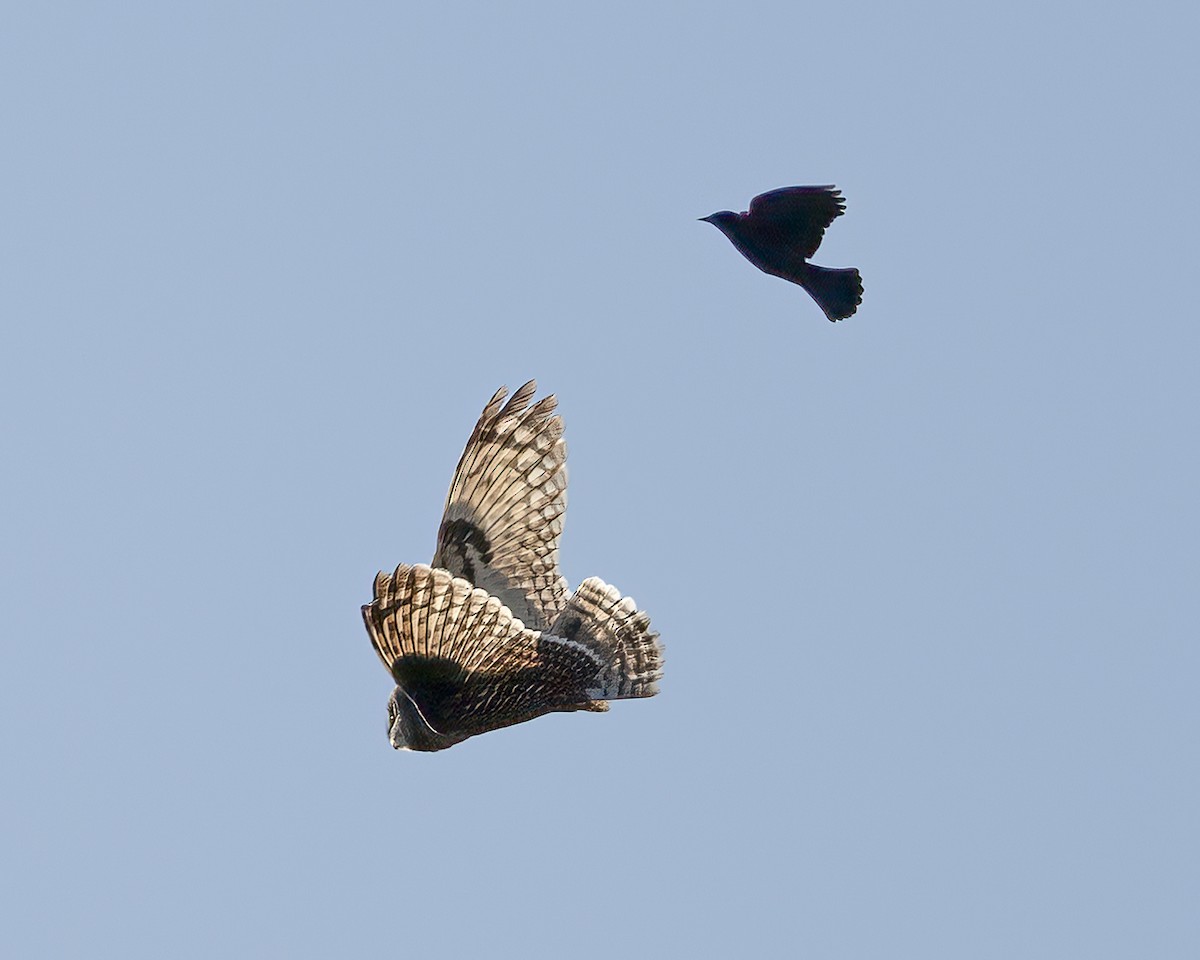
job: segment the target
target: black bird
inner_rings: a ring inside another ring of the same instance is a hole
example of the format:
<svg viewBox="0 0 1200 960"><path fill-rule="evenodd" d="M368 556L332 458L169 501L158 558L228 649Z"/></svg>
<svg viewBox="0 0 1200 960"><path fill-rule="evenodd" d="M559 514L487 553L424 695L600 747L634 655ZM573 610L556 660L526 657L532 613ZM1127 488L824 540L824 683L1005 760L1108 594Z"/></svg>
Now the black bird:
<svg viewBox="0 0 1200 960"><path fill-rule="evenodd" d="M831 322L853 315L862 299L863 287L857 268L826 268L807 262L820 245L826 227L846 210L840 191L831 186L786 186L752 198L748 213L722 211L700 219L717 227L752 264L767 273L800 285L813 297Z"/></svg>

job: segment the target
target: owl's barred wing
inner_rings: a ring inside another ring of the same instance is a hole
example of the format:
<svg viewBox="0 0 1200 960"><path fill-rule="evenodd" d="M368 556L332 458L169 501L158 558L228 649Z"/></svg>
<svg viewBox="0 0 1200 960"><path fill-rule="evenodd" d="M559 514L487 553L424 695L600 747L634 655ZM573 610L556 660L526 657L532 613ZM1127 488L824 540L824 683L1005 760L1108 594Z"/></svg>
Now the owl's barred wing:
<svg viewBox="0 0 1200 960"><path fill-rule="evenodd" d="M465 679L473 670L503 662L510 667L524 667L536 662L535 635L497 598L444 570L421 565L401 565L392 574L380 573L375 580L374 600L362 608L364 621L376 651L389 671L395 673L397 663L407 658L437 659L451 663L460 679Z"/></svg>
<svg viewBox="0 0 1200 960"><path fill-rule="evenodd" d="M662 678L663 650L657 632L651 631L649 616L638 609L632 597L622 597L618 590L595 576L583 581L550 628L550 639L565 645L578 645L592 653L600 667L597 688L588 691L591 696L615 699L652 696L658 692L657 683Z"/></svg>
<svg viewBox="0 0 1200 960"><path fill-rule="evenodd" d="M760 194L751 201L748 214L757 229L775 244L804 259L812 257L821 243L825 229L839 216L845 212L845 202L839 190L831 185L786 187Z"/></svg>
<svg viewBox="0 0 1200 960"><path fill-rule="evenodd" d="M437 734L456 740L530 719L555 710L604 710L606 698L651 696L661 675L661 651L646 615L594 577L571 600L557 621L567 636L545 634L527 629L500 601L445 570L402 565L393 574L377 576L375 599L362 610L373 645L397 682Z"/></svg>
<svg viewBox="0 0 1200 960"><path fill-rule="evenodd" d="M461 457L448 496L432 566L446 569L500 599L526 626L543 630L562 608L568 590L558 568L558 549L566 503L566 449L561 418L553 415L557 401L552 394L530 405L537 383L529 380L505 403L507 389L501 387L486 405Z"/></svg>

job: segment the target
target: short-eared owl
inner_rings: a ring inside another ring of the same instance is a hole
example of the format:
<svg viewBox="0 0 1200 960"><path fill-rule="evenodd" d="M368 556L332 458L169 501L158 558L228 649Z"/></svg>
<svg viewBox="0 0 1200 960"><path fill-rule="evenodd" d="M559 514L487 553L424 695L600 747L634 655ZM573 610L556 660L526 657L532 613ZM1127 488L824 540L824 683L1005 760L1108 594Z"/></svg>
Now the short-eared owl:
<svg viewBox="0 0 1200 960"><path fill-rule="evenodd" d="M499 389L485 407L460 460L447 499L432 565L402 565L375 578L373 602L361 608L371 641L397 684L389 704L389 737L394 748L427 751L443 750L472 736L557 711L606 711L608 699L651 697L662 674L662 649L645 613L598 577L587 578L572 595L558 569L558 549L566 503L566 448L554 395L529 405L537 386L530 380L505 403L507 389Z"/></svg>

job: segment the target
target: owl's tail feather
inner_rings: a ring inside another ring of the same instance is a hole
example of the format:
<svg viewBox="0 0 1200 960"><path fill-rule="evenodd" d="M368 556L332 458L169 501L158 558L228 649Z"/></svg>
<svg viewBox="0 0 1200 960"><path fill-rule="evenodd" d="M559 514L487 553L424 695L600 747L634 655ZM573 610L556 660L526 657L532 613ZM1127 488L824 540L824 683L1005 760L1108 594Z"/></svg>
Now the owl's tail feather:
<svg viewBox="0 0 1200 960"><path fill-rule="evenodd" d="M619 590L592 576L583 582L546 633L569 643L581 645L597 663L597 672L586 693L593 701L654 696L658 691L657 683L662 678L663 648L656 632L650 629L650 616L638 609L632 598L622 597Z"/></svg>

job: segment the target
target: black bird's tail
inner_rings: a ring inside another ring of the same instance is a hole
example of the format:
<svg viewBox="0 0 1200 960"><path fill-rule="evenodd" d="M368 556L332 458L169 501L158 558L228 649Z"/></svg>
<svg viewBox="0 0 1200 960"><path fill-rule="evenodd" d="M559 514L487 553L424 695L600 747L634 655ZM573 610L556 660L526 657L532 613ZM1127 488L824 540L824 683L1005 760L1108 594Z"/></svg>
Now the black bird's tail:
<svg viewBox="0 0 1200 960"><path fill-rule="evenodd" d="M836 321L853 315L862 299L863 287L859 271L855 268L827 268L807 263L805 273L800 283L819 305L830 321Z"/></svg>

